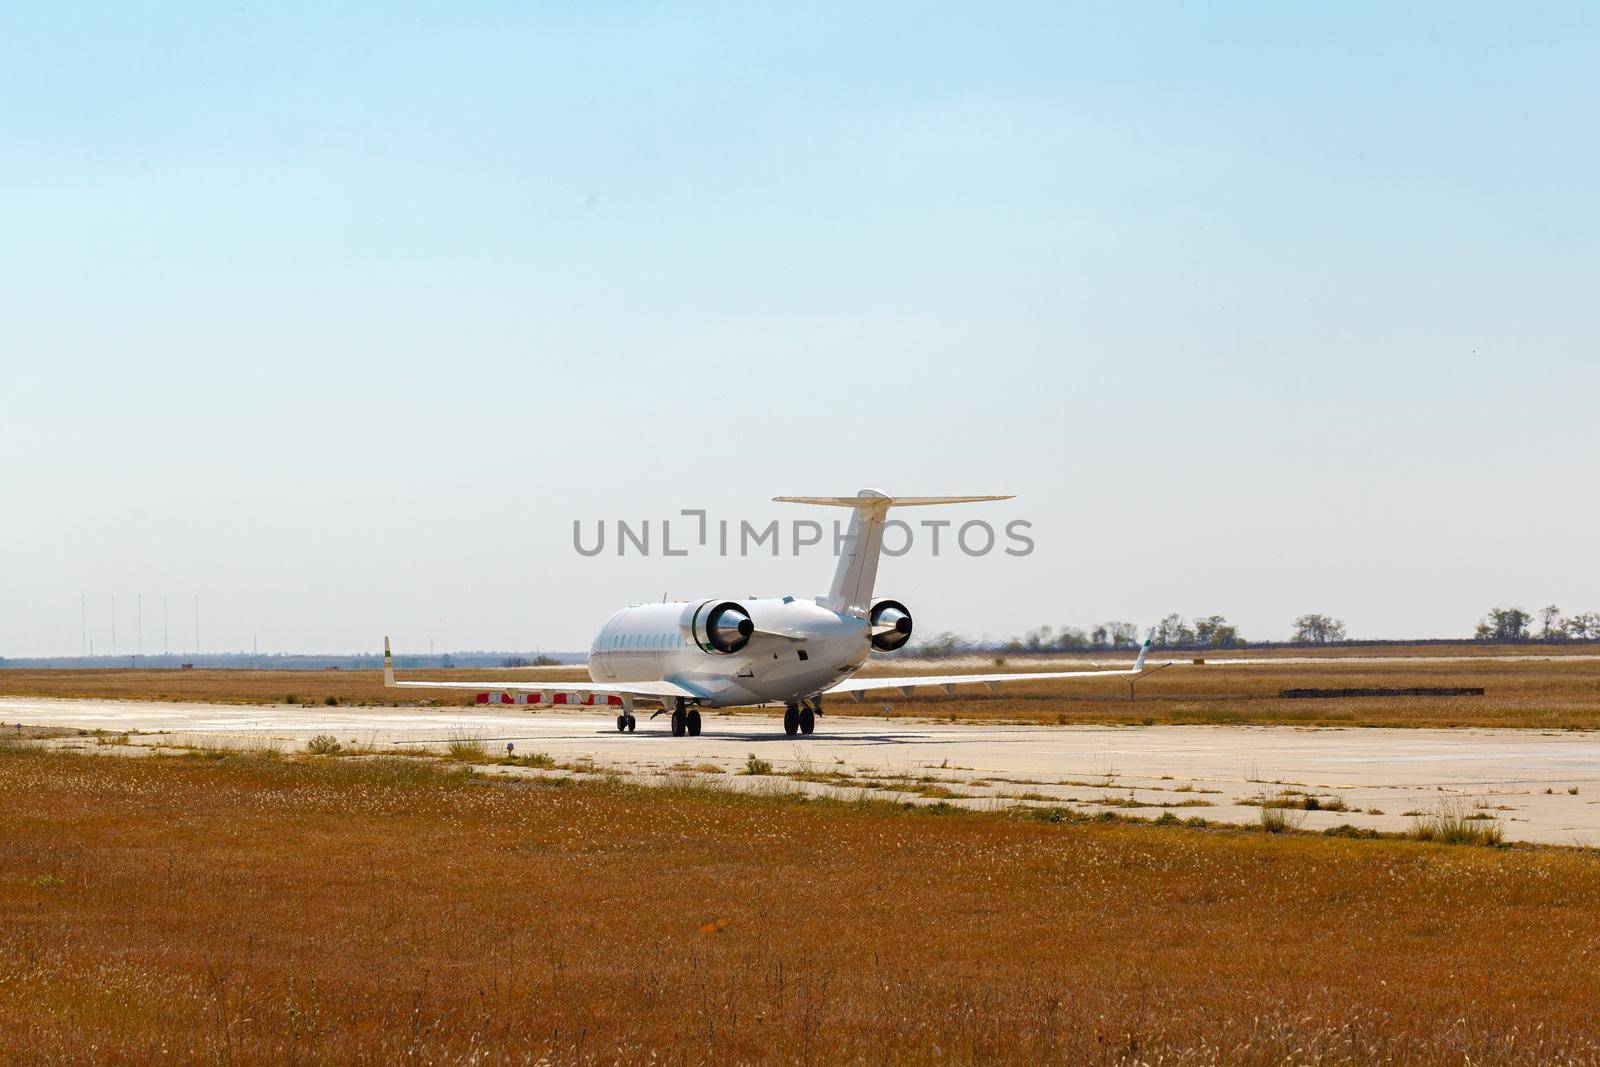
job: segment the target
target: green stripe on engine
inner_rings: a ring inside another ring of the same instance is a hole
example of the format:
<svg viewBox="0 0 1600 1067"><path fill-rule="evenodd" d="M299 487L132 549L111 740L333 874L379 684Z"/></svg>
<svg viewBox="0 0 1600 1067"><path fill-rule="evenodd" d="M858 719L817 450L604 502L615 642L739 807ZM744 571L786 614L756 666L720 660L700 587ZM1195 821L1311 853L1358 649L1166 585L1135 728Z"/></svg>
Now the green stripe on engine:
<svg viewBox="0 0 1600 1067"><path fill-rule="evenodd" d="M702 644L698 639L698 620L701 612L709 601L703 603L697 607L691 622L691 637L696 645L701 651L709 653L715 652L713 648L706 644Z"/></svg>

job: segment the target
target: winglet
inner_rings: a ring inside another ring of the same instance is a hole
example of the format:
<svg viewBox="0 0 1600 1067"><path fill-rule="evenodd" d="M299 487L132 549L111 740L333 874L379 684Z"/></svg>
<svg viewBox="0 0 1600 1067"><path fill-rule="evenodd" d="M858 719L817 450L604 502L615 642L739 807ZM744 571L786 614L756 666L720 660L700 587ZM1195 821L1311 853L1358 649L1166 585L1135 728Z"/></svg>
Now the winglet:
<svg viewBox="0 0 1600 1067"><path fill-rule="evenodd" d="M386 634L384 641L384 686L389 687L396 686L389 638Z"/></svg>
<svg viewBox="0 0 1600 1067"><path fill-rule="evenodd" d="M1133 669L1135 673L1143 670L1144 664L1153 639L1155 629L1153 626L1148 633L1146 638L1142 645L1138 654Z"/></svg>

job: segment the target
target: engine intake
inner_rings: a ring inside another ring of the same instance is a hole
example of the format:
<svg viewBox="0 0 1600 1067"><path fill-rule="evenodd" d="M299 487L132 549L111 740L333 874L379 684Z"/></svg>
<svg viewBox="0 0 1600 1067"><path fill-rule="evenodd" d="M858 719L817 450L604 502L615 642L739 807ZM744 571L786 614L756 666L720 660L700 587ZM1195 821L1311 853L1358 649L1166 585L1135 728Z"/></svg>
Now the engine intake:
<svg viewBox="0 0 1600 1067"><path fill-rule="evenodd" d="M708 601L695 608L689 621L690 636L694 643L704 651L727 655L739 652L747 645L755 628L747 611L734 601L719 602Z"/></svg>
<svg viewBox="0 0 1600 1067"><path fill-rule="evenodd" d="M873 605L869 617L869 629L872 648L877 651L890 652L903 648L913 633L913 620L907 608L897 601L885 600Z"/></svg>

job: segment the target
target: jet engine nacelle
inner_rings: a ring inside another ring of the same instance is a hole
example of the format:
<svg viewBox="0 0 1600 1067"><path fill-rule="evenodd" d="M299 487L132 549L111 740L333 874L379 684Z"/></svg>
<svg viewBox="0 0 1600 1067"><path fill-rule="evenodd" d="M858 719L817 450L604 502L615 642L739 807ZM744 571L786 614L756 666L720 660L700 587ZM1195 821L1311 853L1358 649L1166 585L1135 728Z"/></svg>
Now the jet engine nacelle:
<svg viewBox="0 0 1600 1067"><path fill-rule="evenodd" d="M754 631L754 625L747 611L738 603L730 601L705 601L686 611L683 620L686 637L702 650L714 654L731 655L744 649Z"/></svg>
<svg viewBox="0 0 1600 1067"><path fill-rule="evenodd" d="M873 604L869 616L869 628L871 644L875 651L890 652L900 649L909 641L913 631L913 621L908 609L901 603L891 600L884 600Z"/></svg>

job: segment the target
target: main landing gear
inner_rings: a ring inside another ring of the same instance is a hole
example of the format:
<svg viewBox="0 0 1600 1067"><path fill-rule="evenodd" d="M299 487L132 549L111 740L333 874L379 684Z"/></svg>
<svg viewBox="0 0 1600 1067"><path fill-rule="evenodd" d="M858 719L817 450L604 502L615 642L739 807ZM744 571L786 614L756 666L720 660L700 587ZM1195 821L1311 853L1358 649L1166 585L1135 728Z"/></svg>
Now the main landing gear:
<svg viewBox="0 0 1600 1067"><path fill-rule="evenodd" d="M808 735L814 732L816 715L820 710L820 699L786 705L784 716L784 729L786 734L792 736L798 733Z"/></svg>
<svg viewBox="0 0 1600 1067"><path fill-rule="evenodd" d="M701 714L697 708L687 708L685 699L679 696L676 700L672 716L672 732L674 736L698 736L701 732Z"/></svg>

